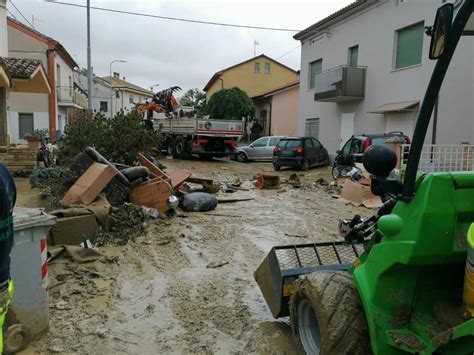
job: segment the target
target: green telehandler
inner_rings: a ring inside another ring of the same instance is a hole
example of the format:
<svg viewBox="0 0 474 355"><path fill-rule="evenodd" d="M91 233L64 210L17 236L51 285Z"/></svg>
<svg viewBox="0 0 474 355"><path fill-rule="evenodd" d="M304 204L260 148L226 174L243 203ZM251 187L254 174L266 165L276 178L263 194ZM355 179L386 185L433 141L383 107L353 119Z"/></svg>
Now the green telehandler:
<svg viewBox="0 0 474 355"><path fill-rule="evenodd" d="M272 313L275 318L289 316L295 339L301 351L310 354L452 354L474 354L474 172L433 173L419 176L418 167L424 140L441 86L459 41L463 35L474 35L474 0L465 0L456 6L448 2L438 9L434 25L427 28L427 34L431 36L430 59L437 61L420 110L402 184L388 177L397 162L394 153L386 146L373 146L365 152L363 162L372 177L371 189L376 194L390 197L374 216L364 221L357 216L351 221L339 226L343 241L273 247L254 274L255 278Z"/></svg>

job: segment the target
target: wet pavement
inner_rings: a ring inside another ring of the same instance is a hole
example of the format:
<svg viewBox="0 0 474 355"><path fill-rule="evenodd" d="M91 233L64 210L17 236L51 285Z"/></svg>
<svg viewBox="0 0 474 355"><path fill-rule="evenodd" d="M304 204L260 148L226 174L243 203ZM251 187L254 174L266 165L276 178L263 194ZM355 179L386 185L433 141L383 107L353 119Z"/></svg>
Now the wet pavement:
<svg viewBox="0 0 474 355"><path fill-rule="evenodd" d="M255 200L219 205L216 210L208 213L182 213L170 219L147 223L144 234L124 247L108 246L98 249L114 258L114 264L95 263L76 265L63 258L55 259L50 268L50 287L65 279L66 283L53 288L51 294L50 332L31 345L25 353L76 353L97 354L101 353L160 354L172 353L227 354L253 353L266 354L295 354L295 348L288 319L274 320L253 278L253 273L273 245L296 244L337 239L337 218L347 218L356 213L366 216L372 215L372 211L347 205L319 187L316 182L321 176L329 181L329 168L320 168L301 174L302 188L295 188L285 184L281 190L251 190L219 195L232 198L251 197ZM264 171L274 173L270 163L252 163L242 164L225 160L214 162L162 160L167 167L190 170L195 176L230 182L237 177L245 181ZM286 178L296 171L284 170L277 174ZM225 265L215 268L206 267L213 262ZM35 195L23 188L21 194L31 194L26 200Z"/></svg>

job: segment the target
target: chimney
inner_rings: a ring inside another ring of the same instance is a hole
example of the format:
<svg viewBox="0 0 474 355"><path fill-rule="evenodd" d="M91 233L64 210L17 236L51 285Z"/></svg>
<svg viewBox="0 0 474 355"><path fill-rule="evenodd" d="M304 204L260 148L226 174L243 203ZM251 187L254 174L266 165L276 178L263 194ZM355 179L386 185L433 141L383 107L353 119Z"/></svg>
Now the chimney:
<svg viewBox="0 0 474 355"><path fill-rule="evenodd" d="M114 72L113 75L114 78L116 79L120 79L120 76L118 72Z"/></svg>
<svg viewBox="0 0 474 355"><path fill-rule="evenodd" d="M7 24L7 17L6 6L7 0L0 0L0 57L8 57L8 45Z"/></svg>

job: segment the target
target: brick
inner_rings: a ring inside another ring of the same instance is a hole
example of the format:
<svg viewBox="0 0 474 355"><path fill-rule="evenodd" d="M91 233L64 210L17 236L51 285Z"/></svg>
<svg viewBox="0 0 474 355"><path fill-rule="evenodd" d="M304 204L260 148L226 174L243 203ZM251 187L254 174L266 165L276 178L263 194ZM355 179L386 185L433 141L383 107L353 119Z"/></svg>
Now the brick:
<svg viewBox="0 0 474 355"><path fill-rule="evenodd" d="M56 220L56 224L50 229L50 234L53 245L77 245L86 240L94 240L97 229L97 222L94 214L93 214L79 216L62 218Z"/></svg>
<svg viewBox="0 0 474 355"><path fill-rule="evenodd" d="M79 204L87 205L93 202L100 193L108 184L116 174L116 171L108 165L97 163L93 163L68 191L61 201L61 203L68 205Z"/></svg>

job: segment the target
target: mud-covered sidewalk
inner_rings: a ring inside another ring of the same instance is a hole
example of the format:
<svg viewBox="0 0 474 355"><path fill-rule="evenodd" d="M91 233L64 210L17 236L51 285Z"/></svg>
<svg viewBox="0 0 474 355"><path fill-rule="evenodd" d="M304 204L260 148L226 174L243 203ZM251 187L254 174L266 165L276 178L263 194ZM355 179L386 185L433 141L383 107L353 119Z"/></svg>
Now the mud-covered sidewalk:
<svg viewBox="0 0 474 355"><path fill-rule="evenodd" d="M136 354L177 353L263 353L286 354L295 353L288 321L273 319L253 278L253 273L273 245L303 243L337 239L337 218L347 218L357 213L367 217L372 211L347 205L333 196L315 183L321 176L329 180L329 169L312 169L303 175L301 188L286 186L284 190L261 190L237 191L224 197L254 197L251 201L220 204L215 211L204 213L181 213L173 218L146 222L145 233L124 246L104 246L99 249L108 259L84 264L77 264L64 257L53 260L50 266L50 330L45 336L31 345L24 353L79 353L91 354L126 353ZM190 170L194 176L211 178L220 181L230 181L237 177L243 180L252 180L255 175L265 171L274 173L271 164L261 163L241 164L224 160L211 162L164 160L166 167ZM20 189L28 198L19 198L20 204L31 204L33 193ZM283 171L278 174L286 178L295 171Z"/></svg>

